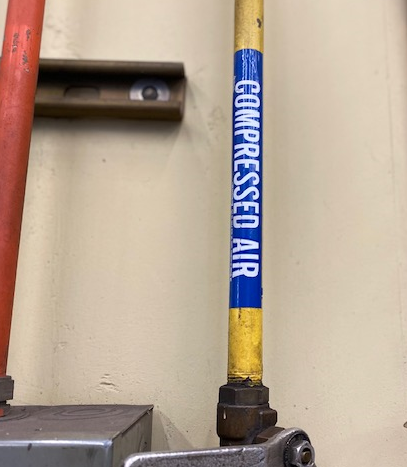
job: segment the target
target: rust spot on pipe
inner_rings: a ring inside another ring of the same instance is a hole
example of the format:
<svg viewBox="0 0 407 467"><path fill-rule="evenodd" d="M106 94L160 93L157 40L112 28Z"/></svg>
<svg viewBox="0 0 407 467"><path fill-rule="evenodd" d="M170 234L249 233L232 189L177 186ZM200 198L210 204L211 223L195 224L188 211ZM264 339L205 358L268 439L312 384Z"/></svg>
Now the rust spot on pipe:
<svg viewBox="0 0 407 467"><path fill-rule="evenodd" d="M26 31L26 39L28 43L29 40L31 35L31 31L32 30L28 29Z"/></svg>
<svg viewBox="0 0 407 467"><path fill-rule="evenodd" d="M24 65L27 65L28 63L28 58L27 53L24 49L22 60Z"/></svg>
<svg viewBox="0 0 407 467"><path fill-rule="evenodd" d="M19 33L14 33L13 38L12 49L12 53L15 53L17 51L19 38Z"/></svg>

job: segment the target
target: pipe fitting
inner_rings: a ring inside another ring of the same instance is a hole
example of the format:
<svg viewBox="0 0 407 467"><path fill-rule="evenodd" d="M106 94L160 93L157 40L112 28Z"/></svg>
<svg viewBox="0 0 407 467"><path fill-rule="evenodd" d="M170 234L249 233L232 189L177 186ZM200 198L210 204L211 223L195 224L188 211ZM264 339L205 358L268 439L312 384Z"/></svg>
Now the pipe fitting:
<svg viewBox="0 0 407 467"><path fill-rule="evenodd" d="M268 388L263 386L251 387L240 384L229 384L221 387L219 393L219 401L217 409L217 431L222 446L243 445L252 444L258 435L268 428L276 425L277 421L277 412L270 408L268 401L269 392Z"/></svg>

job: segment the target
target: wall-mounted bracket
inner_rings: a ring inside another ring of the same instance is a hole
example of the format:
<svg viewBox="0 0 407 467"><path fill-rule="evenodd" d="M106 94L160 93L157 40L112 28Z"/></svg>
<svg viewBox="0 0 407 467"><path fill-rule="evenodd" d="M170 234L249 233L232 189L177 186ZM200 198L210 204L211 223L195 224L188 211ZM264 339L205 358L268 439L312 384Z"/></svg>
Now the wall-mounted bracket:
<svg viewBox="0 0 407 467"><path fill-rule="evenodd" d="M116 118L182 121L184 107L186 83L183 63L133 62L41 59L35 105L35 115L43 117L87 118L103 117Z"/></svg>

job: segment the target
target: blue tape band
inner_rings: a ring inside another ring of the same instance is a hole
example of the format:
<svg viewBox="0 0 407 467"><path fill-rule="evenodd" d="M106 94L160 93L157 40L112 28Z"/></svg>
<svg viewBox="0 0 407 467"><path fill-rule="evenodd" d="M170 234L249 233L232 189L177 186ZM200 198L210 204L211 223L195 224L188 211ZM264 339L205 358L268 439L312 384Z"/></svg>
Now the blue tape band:
<svg viewBox="0 0 407 467"><path fill-rule="evenodd" d="M233 108L233 142L232 175L231 234L230 289L230 308L248 307L253 308L261 308L262 302L262 151L263 142L262 137L263 104L262 94L263 56L261 52L251 49L244 49L235 53L235 74Z"/></svg>

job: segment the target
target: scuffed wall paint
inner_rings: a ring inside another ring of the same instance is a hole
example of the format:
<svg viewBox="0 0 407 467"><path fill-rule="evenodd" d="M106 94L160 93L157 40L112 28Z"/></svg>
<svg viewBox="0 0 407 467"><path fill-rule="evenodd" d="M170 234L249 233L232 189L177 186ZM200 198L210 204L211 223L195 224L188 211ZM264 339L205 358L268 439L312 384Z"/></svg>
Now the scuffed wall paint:
<svg viewBox="0 0 407 467"><path fill-rule="evenodd" d="M215 417L218 387L225 382L228 284L228 253L233 1L87 0L48 0L42 52L43 57L184 61L189 79L185 122L181 125L149 122L36 120L33 135L9 367L16 382L16 403L38 404L81 403L155 403L154 449L216 446ZM271 388L271 404L279 410L281 425L306 428L314 440L319 465L340 467L405 465L407 458L407 431L402 426L407 419L406 340L406 123L406 6L402 0L275 1L266 3L265 228L264 286L265 332L265 383ZM0 22L4 21L6 5L1 4Z"/></svg>

